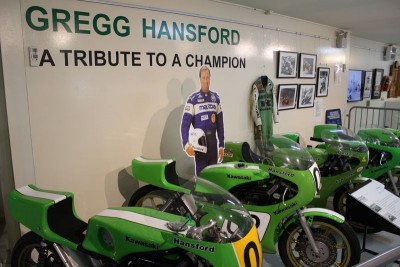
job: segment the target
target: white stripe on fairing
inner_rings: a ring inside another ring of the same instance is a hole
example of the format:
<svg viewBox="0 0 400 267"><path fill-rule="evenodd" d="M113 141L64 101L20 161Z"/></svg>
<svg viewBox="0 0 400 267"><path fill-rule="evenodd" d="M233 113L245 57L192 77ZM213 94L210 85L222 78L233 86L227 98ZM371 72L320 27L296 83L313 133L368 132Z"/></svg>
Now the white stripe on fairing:
<svg viewBox="0 0 400 267"><path fill-rule="evenodd" d="M257 228L258 234L261 241L263 239L267 229L270 222L270 218L271 218L270 214L261 212L249 211L249 212L252 216L254 221L254 217L256 217L259 219L260 223L260 224Z"/></svg>
<svg viewBox="0 0 400 267"><path fill-rule="evenodd" d="M52 200L56 203L57 203L67 198L65 197L67 196L53 193L43 192L37 191L33 189L28 186L25 186L17 189L15 189L19 192L24 195L34 197L41 198L45 199Z"/></svg>
<svg viewBox="0 0 400 267"><path fill-rule="evenodd" d="M307 208L303 210L302 211L303 214L307 212L316 212L327 213L333 216L340 218L341 220L345 220L345 217L338 213L328 209L320 208Z"/></svg>
<svg viewBox="0 0 400 267"><path fill-rule="evenodd" d="M151 227L170 232L175 232L171 230L165 225L170 221L168 221L141 214L128 211L118 210L107 209L97 214L99 216L116 218L121 219ZM187 230L180 232L181 233L186 235Z"/></svg>
<svg viewBox="0 0 400 267"><path fill-rule="evenodd" d="M134 158L138 161L148 163L159 163L166 162L168 164L172 163L174 161L171 159L146 159L142 157L136 157L138 158Z"/></svg>
<svg viewBox="0 0 400 267"><path fill-rule="evenodd" d="M250 165L243 164L246 166L241 168L236 166L238 165L236 164L230 164L224 163L222 164L216 164L207 166L206 169L217 168L234 168L243 169L256 170L260 170L259 166L253 165L248 166Z"/></svg>

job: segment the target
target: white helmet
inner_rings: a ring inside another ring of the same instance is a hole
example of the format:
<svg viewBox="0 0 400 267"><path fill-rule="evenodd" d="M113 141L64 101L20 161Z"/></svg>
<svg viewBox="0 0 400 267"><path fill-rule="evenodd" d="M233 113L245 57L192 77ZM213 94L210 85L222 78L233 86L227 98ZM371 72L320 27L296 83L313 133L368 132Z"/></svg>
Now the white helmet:
<svg viewBox="0 0 400 267"><path fill-rule="evenodd" d="M207 147L206 138L205 134L203 130L199 128L195 128L189 132L189 145L196 151L204 153L207 153Z"/></svg>

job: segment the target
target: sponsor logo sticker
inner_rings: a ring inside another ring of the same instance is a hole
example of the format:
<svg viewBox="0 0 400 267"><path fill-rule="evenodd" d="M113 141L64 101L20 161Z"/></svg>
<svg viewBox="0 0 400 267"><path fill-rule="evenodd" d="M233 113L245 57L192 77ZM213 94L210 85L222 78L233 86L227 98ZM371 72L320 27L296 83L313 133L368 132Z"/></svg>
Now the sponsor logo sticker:
<svg viewBox="0 0 400 267"><path fill-rule="evenodd" d="M198 243L189 242L185 240L182 240L178 238L174 238L174 244L181 246L183 246L192 249L203 251L207 251L213 253L215 252L215 248L214 246L210 246L202 245Z"/></svg>
<svg viewBox="0 0 400 267"><path fill-rule="evenodd" d="M216 119L216 115L214 114L212 114L211 119L212 123L215 123Z"/></svg>

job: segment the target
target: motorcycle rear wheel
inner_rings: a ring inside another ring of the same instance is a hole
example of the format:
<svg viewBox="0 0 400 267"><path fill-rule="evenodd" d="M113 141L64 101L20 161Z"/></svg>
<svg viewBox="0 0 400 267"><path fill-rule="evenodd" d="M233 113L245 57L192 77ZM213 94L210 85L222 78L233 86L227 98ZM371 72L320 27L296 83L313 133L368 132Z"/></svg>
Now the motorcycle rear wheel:
<svg viewBox="0 0 400 267"><path fill-rule="evenodd" d="M11 266L18 267L37 266L39 261L39 253L41 246L42 238L34 232L28 232L19 239L15 245L11 257ZM50 266L59 267L64 266L61 260L51 244L47 244L47 252L45 262L45 266Z"/></svg>
<svg viewBox="0 0 400 267"><path fill-rule="evenodd" d="M360 260L360 255L361 251L359 241L354 231L346 222L341 224L323 217L314 217L312 224L310 227L314 237L315 241L320 253L317 256L312 249L310 244L302 228L299 224L292 223L285 231L279 239L278 244L279 253L282 260L286 266L308 266L312 267L329 266L351 266L357 264Z"/></svg>
<svg viewBox="0 0 400 267"><path fill-rule="evenodd" d="M162 196L159 194L155 194L152 198L149 194L154 191L164 190L160 188L152 185L145 185L134 192L134 193L131 197L128 203L128 207L129 206L150 207L156 209L157 209L164 204L166 200L165 197L167 196ZM150 199L150 202L145 201ZM165 192L167 192L166 189Z"/></svg>

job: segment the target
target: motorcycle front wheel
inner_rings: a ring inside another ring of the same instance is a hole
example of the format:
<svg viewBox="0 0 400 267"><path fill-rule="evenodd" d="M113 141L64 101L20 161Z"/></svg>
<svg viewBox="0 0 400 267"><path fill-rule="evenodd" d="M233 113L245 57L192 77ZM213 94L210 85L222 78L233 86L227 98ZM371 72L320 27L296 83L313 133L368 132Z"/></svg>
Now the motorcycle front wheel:
<svg viewBox="0 0 400 267"><path fill-rule="evenodd" d="M361 251L359 241L355 232L347 223L341 223L322 217L314 217L313 221L310 227L319 252L318 255L314 252L303 229L300 224L292 223L284 232L278 241L278 247L281 259L286 266L308 266L312 267L329 266L351 266L357 264L360 260L360 255Z"/></svg>
<svg viewBox="0 0 400 267"><path fill-rule="evenodd" d="M34 232L28 232L19 239L15 245L11 257L11 266L15 267L38 266L40 261L39 256L41 250L41 246L42 238ZM47 244L47 248L44 257L42 257L42 266L50 266L59 267L64 266L60 258L54 249L52 245Z"/></svg>

